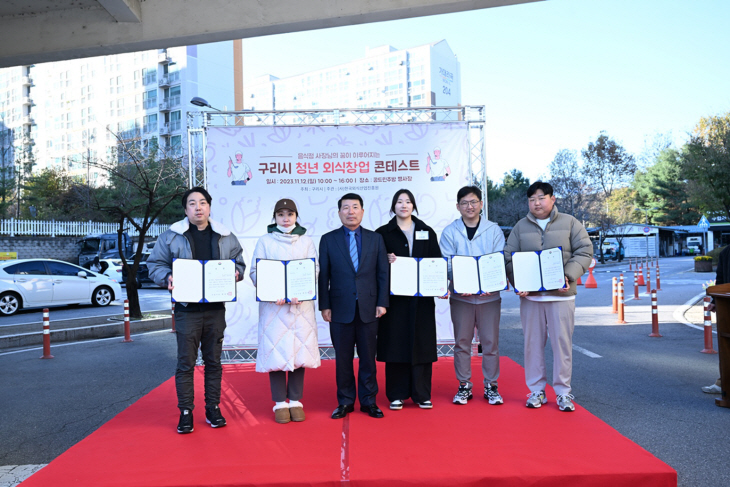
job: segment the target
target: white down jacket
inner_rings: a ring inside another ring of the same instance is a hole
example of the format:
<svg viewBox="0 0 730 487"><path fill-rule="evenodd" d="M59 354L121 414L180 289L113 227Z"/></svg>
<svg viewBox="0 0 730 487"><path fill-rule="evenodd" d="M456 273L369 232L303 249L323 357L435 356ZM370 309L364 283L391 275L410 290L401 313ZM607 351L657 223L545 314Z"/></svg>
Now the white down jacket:
<svg viewBox="0 0 730 487"><path fill-rule="evenodd" d="M258 340L259 338L256 366L256 372L291 371L301 367L315 368L320 366L317 326L314 301L304 301L297 305L289 303L280 306L274 303L266 302L259 302ZM263 236L258 241L253 255L250 276L256 285L256 259L292 260L317 257L316 249L311 238L305 235L296 235L274 232ZM316 272L319 273L319 264L317 259Z"/></svg>

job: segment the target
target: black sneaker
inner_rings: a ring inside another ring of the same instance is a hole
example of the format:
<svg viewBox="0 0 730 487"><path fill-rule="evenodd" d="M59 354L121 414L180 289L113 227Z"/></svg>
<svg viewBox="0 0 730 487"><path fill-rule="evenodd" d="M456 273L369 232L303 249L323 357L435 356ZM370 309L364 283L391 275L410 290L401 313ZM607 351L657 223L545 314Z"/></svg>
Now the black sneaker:
<svg viewBox="0 0 730 487"><path fill-rule="evenodd" d="M186 434L194 432L193 417L192 410L188 409L182 409L181 412L179 422L177 428L177 432L181 434Z"/></svg>
<svg viewBox="0 0 730 487"><path fill-rule="evenodd" d="M218 405L210 407L206 406L206 422L210 424L212 428L217 428L226 426L226 421L223 417L221 413Z"/></svg>

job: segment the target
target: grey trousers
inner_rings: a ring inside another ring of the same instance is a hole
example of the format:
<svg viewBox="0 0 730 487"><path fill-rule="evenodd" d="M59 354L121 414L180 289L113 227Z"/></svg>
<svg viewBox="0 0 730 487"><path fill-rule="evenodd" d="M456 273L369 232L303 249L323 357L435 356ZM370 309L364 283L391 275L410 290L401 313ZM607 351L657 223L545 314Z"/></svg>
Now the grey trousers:
<svg viewBox="0 0 730 487"><path fill-rule="evenodd" d="M538 302L520 298L520 313L524 336L524 356L526 384L532 393L545 389L547 382L545 359L544 355L548 334L553 352L553 387L557 395L566 395L571 393L572 362L572 337L574 329L575 307L575 301L548 301Z"/></svg>
<svg viewBox="0 0 730 487"><path fill-rule="evenodd" d="M455 342L454 363L457 380L471 382L471 346L475 328L477 329L483 355L482 360L482 369L484 380L484 385L491 384L497 385L499 374L499 327L501 308L501 299L481 304L473 304L451 299L450 304L451 316L453 324Z"/></svg>
<svg viewBox="0 0 730 487"><path fill-rule="evenodd" d="M281 371L274 371L269 373L270 383L272 395L272 400L276 402L283 402L287 399L294 401L299 401L302 397L303 393L304 377L305 368L301 367L289 372Z"/></svg>

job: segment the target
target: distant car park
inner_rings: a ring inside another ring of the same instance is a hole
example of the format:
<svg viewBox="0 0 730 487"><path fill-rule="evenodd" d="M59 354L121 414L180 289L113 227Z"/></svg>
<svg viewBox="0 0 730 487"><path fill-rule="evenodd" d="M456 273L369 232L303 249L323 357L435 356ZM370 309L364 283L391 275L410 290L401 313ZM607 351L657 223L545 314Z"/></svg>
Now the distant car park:
<svg viewBox="0 0 730 487"><path fill-rule="evenodd" d="M143 253L142 258L139 265L137 273L137 281L140 288L147 284L151 284L158 287L154 282L149 276L149 270L147 264L147 260L151 253ZM126 269L122 268L122 282L126 284L127 273ZM132 259L128 260L128 265L132 265Z"/></svg>
<svg viewBox="0 0 730 487"><path fill-rule="evenodd" d="M95 306L107 306L113 301L122 297L122 291L119 283L106 275L88 270L76 265L56 260L46 259L21 259L17 260L0 261L0 316L11 316L21 309L47 307L89 303Z"/></svg>

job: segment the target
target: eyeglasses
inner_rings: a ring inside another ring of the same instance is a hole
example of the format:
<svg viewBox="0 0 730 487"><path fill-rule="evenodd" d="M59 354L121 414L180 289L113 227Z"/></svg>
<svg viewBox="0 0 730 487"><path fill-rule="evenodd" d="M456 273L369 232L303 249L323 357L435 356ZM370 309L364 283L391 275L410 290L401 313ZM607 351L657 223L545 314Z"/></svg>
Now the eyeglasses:
<svg viewBox="0 0 730 487"><path fill-rule="evenodd" d="M472 207L476 207L482 202L478 200L473 200L471 201L463 201L458 204L463 208Z"/></svg>

